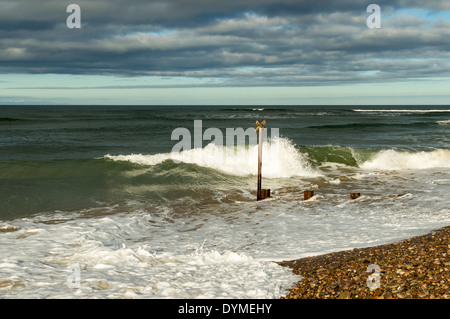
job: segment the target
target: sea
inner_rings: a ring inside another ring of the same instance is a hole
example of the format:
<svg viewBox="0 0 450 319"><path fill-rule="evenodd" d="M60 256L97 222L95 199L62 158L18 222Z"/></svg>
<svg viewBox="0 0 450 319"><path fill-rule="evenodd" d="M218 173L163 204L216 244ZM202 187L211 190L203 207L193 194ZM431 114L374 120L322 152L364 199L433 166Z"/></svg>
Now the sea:
<svg viewBox="0 0 450 319"><path fill-rule="evenodd" d="M450 106L357 106L284 106L280 105L228 106L58 106L34 105L30 106L0 106L0 298L79 299L89 298L186 299L277 299L286 295L289 288L303 278L275 262L339 251L391 243L422 234L450 225ZM257 202L258 144L249 139L242 143L235 140L228 141L227 129L254 131L257 121L264 121L267 129L262 144L262 187L270 190L270 197ZM313 190L314 197L304 200L304 190ZM359 198L351 199L350 193L360 193Z"/></svg>

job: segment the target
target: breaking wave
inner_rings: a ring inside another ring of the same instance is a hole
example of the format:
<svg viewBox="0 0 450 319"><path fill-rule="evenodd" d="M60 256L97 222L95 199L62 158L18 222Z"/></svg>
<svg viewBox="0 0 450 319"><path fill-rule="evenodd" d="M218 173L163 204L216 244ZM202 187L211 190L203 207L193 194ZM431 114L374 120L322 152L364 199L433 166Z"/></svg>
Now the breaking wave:
<svg viewBox="0 0 450 319"><path fill-rule="evenodd" d="M218 170L228 174L241 176L257 174L258 145L230 147L219 146L213 143L209 143L205 148L198 148L177 152L148 155L141 154L121 155L106 155L105 158L117 161L126 161L142 165L156 165L168 160L201 166ZM298 151L295 146L290 140L283 138L278 138L273 140L263 143L262 170L264 177L271 178L285 178L297 176L305 176L309 177L320 176L320 172L313 167L305 155Z"/></svg>
<svg viewBox="0 0 450 319"><path fill-rule="evenodd" d="M361 164L361 168L367 169L388 170L415 169L423 169L443 167L446 168L450 168L450 150L441 149L429 152L403 152L390 149L391 150L384 150L379 152L371 159Z"/></svg>

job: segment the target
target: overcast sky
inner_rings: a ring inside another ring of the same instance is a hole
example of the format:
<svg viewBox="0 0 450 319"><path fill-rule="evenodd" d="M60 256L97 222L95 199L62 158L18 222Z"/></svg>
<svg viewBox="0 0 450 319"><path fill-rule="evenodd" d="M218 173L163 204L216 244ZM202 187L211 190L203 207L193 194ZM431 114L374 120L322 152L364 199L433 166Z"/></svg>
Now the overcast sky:
<svg viewBox="0 0 450 319"><path fill-rule="evenodd" d="M43 0L0 0L0 104L282 104L349 104L353 105L398 104L450 104L450 0L397 0L381 1L341 0L337 1L301 0L254 0L250 1L172 0L157 1L117 0ZM81 28L67 28L66 20L70 13L65 12L70 3L77 3L81 10ZM366 23L368 17L367 6L373 3L381 7L381 28L369 28Z"/></svg>

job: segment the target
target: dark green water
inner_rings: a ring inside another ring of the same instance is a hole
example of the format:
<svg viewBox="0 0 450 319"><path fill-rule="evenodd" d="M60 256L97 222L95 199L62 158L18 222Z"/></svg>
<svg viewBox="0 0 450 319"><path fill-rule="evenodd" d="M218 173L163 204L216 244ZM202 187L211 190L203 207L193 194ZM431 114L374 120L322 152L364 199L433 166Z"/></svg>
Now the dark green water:
<svg viewBox="0 0 450 319"><path fill-rule="evenodd" d="M269 128L278 128L281 136L290 140L298 153L302 154L311 166L319 169L322 164L327 162L357 168L383 150L414 153L442 150L448 152L450 143L450 106L388 106L378 107L340 106L197 106L0 106L0 219L9 219L38 213L81 209L143 199L158 203L193 197L211 199L216 185L234 187L248 182L249 177L242 173L232 174L197 163L175 163L169 159L141 165L135 161L118 161L104 156L132 155L155 156L159 154L169 154L177 141L171 139L171 132L178 127L184 127L193 132L194 120L202 120L203 131L208 128L217 128L225 132L226 128L244 128L255 127L255 121L266 119ZM206 146L209 141L204 140L202 146Z"/></svg>

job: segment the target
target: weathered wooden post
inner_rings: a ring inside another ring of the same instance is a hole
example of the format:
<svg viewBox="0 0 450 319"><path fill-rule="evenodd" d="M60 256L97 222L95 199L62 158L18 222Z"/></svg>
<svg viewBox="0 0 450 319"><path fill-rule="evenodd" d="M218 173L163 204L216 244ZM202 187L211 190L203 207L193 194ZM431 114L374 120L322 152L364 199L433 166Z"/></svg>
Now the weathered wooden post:
<svg viewBox="0 0 450 319"><path fill-rule="evenodd" d="M314 191L310 190L306 190L305 192L304 190L304 200L307 200L314 196Z"/></svg>
<svg viewBox="0 0 450 319"><path fill-rule="evenodd" d="M270 189L261 189L262 179L261 173L262 163L262 142L263 130L265 130L264 126L266 123L265 119L262 122L256 121L257 127L255 132L259 132L258 156L258 170L257 191L257 200L261 200L270 197Z"/></svg>

